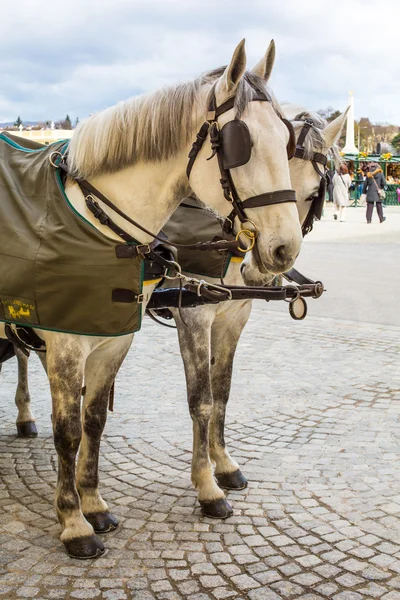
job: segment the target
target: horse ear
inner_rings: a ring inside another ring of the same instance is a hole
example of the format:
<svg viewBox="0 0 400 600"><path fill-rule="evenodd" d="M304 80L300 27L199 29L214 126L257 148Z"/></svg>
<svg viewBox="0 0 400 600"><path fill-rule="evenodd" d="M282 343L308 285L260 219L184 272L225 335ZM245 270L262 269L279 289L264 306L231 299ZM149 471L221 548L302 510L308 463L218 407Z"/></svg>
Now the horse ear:
<svg viewBox="0 0 400 600"><path fill-rule="evenodd" d="M345 122L350 106L344 112L326 126L322 131L322 133L326 147L329 148L332 146L339 136Z"/></svg>
<svg viewBox="0 0 400 600"><path fill-rule="evenodd" d="M246 67L245 40L243 39L236 48L234 52L230 63L227 67L221 79L222 89L220 90L229 94L233 93L236 89L245 71Z"/></svg>
<svg viewBox="0 0 400 600"><path fill-rule="evenodd" d="M274 65L276 53L276 49L274 40L271 40L268 48L264 56L255 66L251 71L263 79L267 83L270 78L272 70Z"/></svg>

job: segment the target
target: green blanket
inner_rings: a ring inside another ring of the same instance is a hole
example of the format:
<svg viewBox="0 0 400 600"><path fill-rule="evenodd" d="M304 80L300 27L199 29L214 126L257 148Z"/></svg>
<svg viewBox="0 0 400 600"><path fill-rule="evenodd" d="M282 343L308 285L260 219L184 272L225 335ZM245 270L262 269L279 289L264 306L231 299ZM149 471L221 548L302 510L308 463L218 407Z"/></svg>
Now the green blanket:
<svg viewBox="0 0 400 600"><path fill-rule="evenodd" d="M49 156L56 151L64 153L68 147L65 141L42 147L34 142L21 146L16 137L0 134L0 321L32 326L55 331L104 336L124 335L139 330L141 325L141 306L136 300L142 292L143 262L140 258L117 258L115 248L118 242L104 235L75 211L65 195L59 170L50 165ZM119 290L130 290L121 294Z"/></svg>
<svg viewBox="0 0 400 600"><path fill-rule="evenodd" d="M194 196L190 196L183 201L163 229L171 241L182 244L192 244L199 241L204 241L226 239L233 239L224 234L220 220ZM197 275L218 278L224 276L229 265L232 255L226 251L199 251L182 248L178 248L178 261L184 271Z"/></svg>

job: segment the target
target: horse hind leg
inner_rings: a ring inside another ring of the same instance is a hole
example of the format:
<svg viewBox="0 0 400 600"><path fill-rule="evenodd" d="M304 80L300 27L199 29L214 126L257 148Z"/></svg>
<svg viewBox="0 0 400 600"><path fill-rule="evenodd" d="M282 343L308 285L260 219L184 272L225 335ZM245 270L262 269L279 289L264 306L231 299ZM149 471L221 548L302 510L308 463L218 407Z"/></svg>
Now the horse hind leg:
<svg viewBox="0 0 400 600"><path fill-rule="evenodd" d="M106 422L109 399L112 386L120 366L128 351L131 344L131 335L128 339L112 340L92 353L88 358L85 369L85 390L82 421L83 429L78 459L77 476L77 487L81 502L81 509L86 519L93 527L95 533L106 533L115 529L118 525L118 520L108 509L106 502L102 499L98 487L99 483L98 466L101 436Z"/></svg>
<svg viewBox="0 0 400 600"><path fill-rule="evenodd" d="M19 349L15 346L15 352L18 365L18 383L15 397L15 401L18 411L17 419L16 423L18 436L25 438L32 438L37 437L38 433L34 417L30 409L31 401L28 383L28 366L29 356L27 356Z"/></svg>
<svg viewBox="0 0 400 600"><path fill-rule="evenodd" d="M222 519L230 517L233 513L232 508L226 500L224 492L219 488L214 478L213 469L209 454L209 424L213 409L210 373L210 340L211 324L215 313L211 307L202 307L195 310L182 310L185 324L182 320L178 311L173 311L178 330L180 348L185 369L189 409L193 424L192 481L198 493L198 499L204 516Z"/></svg>
<svg viewBox="0 0 400 600"><path fill-rule="evenodd" d="M210 425L210 456L215 465L215 476L220 487L227 490L241 490L246 488L248 484L237 463L230 455L226 447L224 435L225 427L226 409L230 394L232 375L233 361L237 345L242 331L247 321L251 311L251 302L247 302L243 305L235 306L231 303L221 316L217 315L212 327L211 338L211 374L213 401L213 412Z"/></svg>
<svg viewBox="0 0 400 600"><path fill-rule="evenodd" d="M54 334L47 342L47 367L52 396L52 420L55 446L58 456L58 474L55 498L55 505L58 517L62 527L61 539L68 555L73 558L84 559L95 558L103 554L105 549L101 540L94 535L93 527L84 517L81 510L80 500L75 483L75 460L81 440L82 431L80 417L81 392L84 366L87 356L78 337L73 338L62 334Z"/></svg>

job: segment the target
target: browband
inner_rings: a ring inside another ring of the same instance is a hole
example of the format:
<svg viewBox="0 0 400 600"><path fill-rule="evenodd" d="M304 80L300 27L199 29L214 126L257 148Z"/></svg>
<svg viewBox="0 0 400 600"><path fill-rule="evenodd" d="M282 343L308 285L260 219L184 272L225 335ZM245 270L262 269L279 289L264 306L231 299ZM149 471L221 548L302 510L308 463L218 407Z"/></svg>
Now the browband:
<svg viewBox="0 0 400 600"><path fill-rule="evenodd" d="M213 92L210 99L209 105L208 112L214 113L214 117L207 120L210 122L214 120L226 112L234 107L235 100L235 96L231 97L219 106L216 106L216 100L215 93ZM264 101L269 102L269 98L264 94L258 91L251 99L251 101Z"/></svg>

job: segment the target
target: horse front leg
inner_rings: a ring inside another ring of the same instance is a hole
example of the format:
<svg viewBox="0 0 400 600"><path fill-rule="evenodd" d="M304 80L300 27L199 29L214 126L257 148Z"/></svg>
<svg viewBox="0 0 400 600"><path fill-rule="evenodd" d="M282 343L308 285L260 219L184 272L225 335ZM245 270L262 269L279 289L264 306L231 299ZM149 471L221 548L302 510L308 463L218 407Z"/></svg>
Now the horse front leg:
<svg viewBox="0 0 400 600"><path fill-rule="evenodd" d="M83 429L78 459L77 474L77 487L81 502L81 509L86 519L93 527L95 533L106 533L115 529L118 525L118 520L109 511L106 502L102 499L98 487L99 482L98 467L100 445L102 433L106 422L110 393L114 380L131 344L132 336L128 336L115 340L109 340L106 344L95 351L88 357L85 370L85 390L82 421Z"/></svg>
<svg viewBox="0 0 400 600"><path fill-rule="evenodd" d="M37 437L38 433L35 422L35 419L31 411L30 405L31 401L28 382L28 366L29 356L27 356L19 349L15 346L15 353L18 365L18 383L15 397L15 401L18 411L16 423L18 436L25 438L32 438Z"/></svg>
<svg viewBox="0 0 400 600"><path fill-rule="evenodd" d="M215 476L221 488L229 490L240 490L247 487L247 481L241 472L237 463L231 457L226 447L224 435L226 413L226 409L230 393L234 355L242 331L249 317L251 310L251 302L239 303L232 302L220 307L221 313L217 315L212 326L211 337L211 373L213 404L213 412L210 425L210 456L215 465Z"/></svg>
<svg viewBox="0 0 400 600"><path fill-rule="evenodd" d="M213 469L209 454L209 424L213 409L210 372L210 342L211 326L216 310L212 307L201 307L201 308L182 310L183 321L179 311L173 310L179 336L180 348L185 370L189 409L193 424L193 449L191 474L193 484L198 492L198 499L204 516L215 518L228 518L233 512L231 507L225 498L224 492L218 487L214 478Z"/></svg>
<svg viewBox="0 0 400 600"><path fill-rule="evenodd" d="M61 539L69 556L80 559L95 558L104 553L104 545L94 534L93 528L84 517L81 510L80 501L75 482L75 461L81 438L80 403L84 368L89 349L85 349L78 336L68 336L64 334L54 334L46 339L47 347L47 369L52 395L52 420L55 446L58 456L58 474L55 498L55 505L58 517L62 527Z"/></svg>

